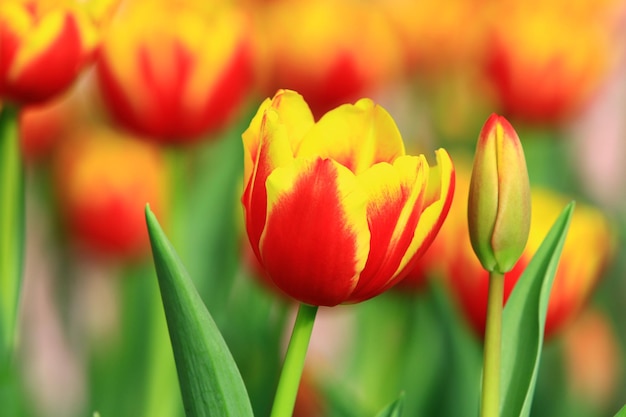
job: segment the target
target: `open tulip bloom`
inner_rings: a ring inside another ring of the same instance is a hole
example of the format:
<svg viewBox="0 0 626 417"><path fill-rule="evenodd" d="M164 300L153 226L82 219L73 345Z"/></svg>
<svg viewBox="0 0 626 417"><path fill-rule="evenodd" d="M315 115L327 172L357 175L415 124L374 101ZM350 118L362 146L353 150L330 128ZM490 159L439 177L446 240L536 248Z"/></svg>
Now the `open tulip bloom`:
<svg viewBox="0 0 626 417"><path fill-rule="evenodd" d="M272 416L290 415L317 307L364 301L381 293L401 280L431 243L443 223L451 204L454 187L454 171L451 159L445 150L436 151L437 165L430 168L424 156L406 156L402 139L393 119L385 110L368 99L361 99L353 105L343 105L327 113L316 122L309 107L300 94L287 90L281 90L262 104L243 136L245 153L243 201L247 231L253 250L272 281L285 293L303 303L297 318L278 388Z"/></svg>
<svg viewBox="0 0 626 417"><path fill-rule="evenodd" d="M429 167L425 156L406 156L400 134L392 118L384 109L365 98L352 105L343 105L327 113L317 123L302 97L293 91L281 90L271 99L265 101L244 134L245 162L243 204L248 235L255 254L273 282L288 295L306 304L328 306L362 301L378 295L401 280L431 243L446 217L452 198L454 186L454 172L452 162L445 150L437 150L437 166Z"/></svg>

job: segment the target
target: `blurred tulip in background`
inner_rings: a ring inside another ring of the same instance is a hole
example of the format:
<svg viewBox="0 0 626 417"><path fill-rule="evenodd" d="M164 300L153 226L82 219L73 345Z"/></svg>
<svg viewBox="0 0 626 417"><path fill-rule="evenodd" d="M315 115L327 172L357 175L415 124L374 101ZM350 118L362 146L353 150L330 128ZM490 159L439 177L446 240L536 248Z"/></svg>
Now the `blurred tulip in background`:
<svg viewBox="0 0 626 417"><path fill-rule="evenodd" d="M59 97L42 104L28 106L24 107L20 115L19 127L22 155L27 162L34 163L48 159L56 146L71 130L76 121L78 110L75 102L67 94Z"/></svg>
<svg viewBox="0 0 626 417"><path fill-rule="evenodd" d="M131 260L146 254L149 247L144 221L144 206L149 203L152 209L164 215L167 208L168 194L168 181L164 170L165 162L160 150L149 144L107 128L90 127L77 130L60 145L54 156L54 184L62 218L73 241L104 258Z"/></svg>
<svg viewBox="0 0 626 417"><path fill-rule="evenodd" d="M262 11L257 18L259 49L265 54L260 61L260 80L262 92L270 96L279 88L291 89L303 94L316 119L333 108L345 103L353 102L362 97L369 96L379 88L391 82L401 74L401 52L391 25L376 8L366 3L346 1L324 1L275 2Z"/></svg>
<svg viewBox="0 0 626 417"><path fill-rule="evenodd" d="M483 45L485 8L481 1L461 0L448 1L443 8L439 2L432 0L424 0L420 1L404 0L388 1L382 0L373 2L390 21L397 37L397 41L401 48L406 74L410 76L435 76L450 73L452 68L474 66Z"/></svg>
<svg viewBox="0 0 626 417"><path fill-rule="evenodd" d="M501 5L494 7L493 16L488 27L489 41L485 48L485 72L487 80L492 87L501 112L507 117L532 123L560 123L580 113L598 91L615 67L619 56L616 47L619 34L614 15L621 13L617 7L609 8L614 2L569 2L549 1L538 5L519 2L504 1Z"/></svg>
<svg viewBox="0 0 626 417"><path fill-rule="evenodd" d="M3 99L20 104L38 103L48 100L68 88L86 64L90 62L99 40L99 35L88 14L77 6L66 5L62 2L51 4L47 2L7 0L0 5L0 36L2 40L0 51L0 95Z"/></svg>
<svg viewBox="0 0 626 417"><path fill-rule="evenodd" d="M186 143L227 126L242 109L253 85L252 54L246 18L239 9L223 7L200 7L194 2L185 3L164 1L157 4L132 3L114 17L104 40L97 64L97 72L103 98L107 108L116 121L136 134L149 137L167 144Z"/></svg>
<svg viewBox="0 0 626 417"><path fill-rule="evenodd" d="M602 414L608 414L607 406L617 390L619 382L619 368L624 364L619 352L619 343L614 326L607 314L597 308L590 308L581 314L563 334L564 344L564 360L568 383L576 397L589 407L599 410Z"/></svg>

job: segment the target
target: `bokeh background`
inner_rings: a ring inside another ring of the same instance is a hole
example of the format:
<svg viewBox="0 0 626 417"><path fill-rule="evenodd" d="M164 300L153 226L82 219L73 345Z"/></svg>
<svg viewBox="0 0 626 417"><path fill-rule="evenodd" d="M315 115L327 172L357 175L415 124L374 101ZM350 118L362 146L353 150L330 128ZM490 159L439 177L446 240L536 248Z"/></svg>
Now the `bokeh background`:
<svg viewBox="0 0 626 417"><path fill-rule="evenodd" d="M183 261L234 354L258 417L269 413L295 306L265 278L249 249L241 216L242 166L241 136L261 102L282 87L301 92L317 118L336 106L369 96L388 110L397 123L409 153L424 153L433 164L433 150L444 146L451 154L457 169L457 189L449 218L417 271L390 292L362 304L320 309L297 405L297 416L371 416L404 391L406 416L474 416L478 411L486 278L473 258L465 223L468 177L478 133L490 113L502 114L513 124L524 146L533 192L532 235L520 264L508 277L508 291L560 211L571 200L578 201L572 227L553 289L533 416L613 416L626 401L626 5L623 0L549 0L539 3L516 0L379 0L293 1L127 0L116 2L24 1L37 17L57 7L91 7L101 12L94 27L99 38L91 59L69 89L43 102L21 106L20 135L27 176L26 263L21 307L18 359L21 383L13 398L22 416L71 417L99 413L103 417L184 415L144 222L144 206L149 203Z"/></svg>

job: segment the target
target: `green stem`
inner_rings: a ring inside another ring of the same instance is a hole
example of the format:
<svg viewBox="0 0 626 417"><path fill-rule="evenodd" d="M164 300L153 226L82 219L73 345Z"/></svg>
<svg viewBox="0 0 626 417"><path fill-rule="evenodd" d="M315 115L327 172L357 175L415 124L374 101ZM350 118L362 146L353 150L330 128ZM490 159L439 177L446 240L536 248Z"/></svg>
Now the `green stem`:
<svg viewBox="0 0 626 417"><path fill-rule="evenodd" d="M484 356L481 410L481 417L497 417L499 413L500 400L499 396L500 380L501 346L502 317L504 288L504 274L496 272L491 272L490 275L484 347Z"/></svg>
<svg viewBox="0 0 626 417"><path fill-rule="evenodd" d="M270 417L288 417L292 416L300 381L304 366L305 359L318 307L304 304L301 304L299 308L285 358L276 393L272 410Z"/></svg>
<svg viewBox="0 0 626 417"><path fill-rule="evenodd" d="M1 357L0 362L3 366L8 363L12 355L14 343L18 302L22 276L22 267L24 228L24 174L18 132L18 109L6 103L0 111L0 353Z"/></svg>

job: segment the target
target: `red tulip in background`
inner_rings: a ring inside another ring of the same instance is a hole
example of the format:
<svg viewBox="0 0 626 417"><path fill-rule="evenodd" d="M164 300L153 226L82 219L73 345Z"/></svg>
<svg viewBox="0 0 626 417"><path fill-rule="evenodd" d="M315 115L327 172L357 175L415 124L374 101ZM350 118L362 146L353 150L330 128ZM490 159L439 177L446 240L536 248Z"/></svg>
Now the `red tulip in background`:
<svg viewBox="0 0 626 417"><path fill-rule="evenodd" d="M137 134L149 137L164 143L180 143L193 141L202 135L225 127L233 120L252 86L252 54L246 19L236 9L195 9L192 4L158 2L134 4L115 17L104 40L97 65L97 71L103 97L109 111L118 123Z"/></svg>
<svg viewBox="0 0 626 417"><path fill-rule="evenodd" d="M401 73L402 62L400 49L389 21L385 20L379 10L365 3L340 1L316 1L309 0L294 2L281 1L267 6L257 20L260 43L259 48L267 53L260 62L263 67L261 76L262 90L270 96L279 88L292 89L302 94L316 118L342 104L355 101L392 80Z"/></svg>
<svg viewBox="0 0 626 417"><path fill-rule="evenodd" d="M4 100L22 105L42 102L51 99L69 87L92 57L98 41L98 34L92 22L84 11L75 7L67 7L60 4L55 6L34 1L22 1L4 0L0 6L0 37L2 44L0 51L0 97Z"/></svg>
<svg viewBox="0 0 626 417"><path fill-rule="evenodd" d="M500 12L495 12L489 37L491 41L485 49L485 73L503 113L508 117L535 123L553 123L563 121L580 111L596 92L616 61L611 42L615 42L615 25L602 12L608 5L591 2L580 2L579 6L587 4L584 10L569 3L551 2L536 4L504 1Z"/></svg>
<svg viewBox="0 0 626 417"><path fill-rule="evenodd" d="M61 143L54 157L55 188L62 218L72 239L97 254L126 259L148 254L149 245L144 216L145 205L149 203L152 210L163 213L168 197L167 193L168 183L165 174L165 162L159 150L152 145L104 128L91 127L79 130Z"/></svg>
<svg viewBox="0 0 626 417"><path fill-rule="evenodd" d="M67 94L40 105L25 106L19 114L19 129L22 155L27 162L35 163L46 158L51 155L55 147L64 137L75 123L78 111L76 103Z"/></svg>

